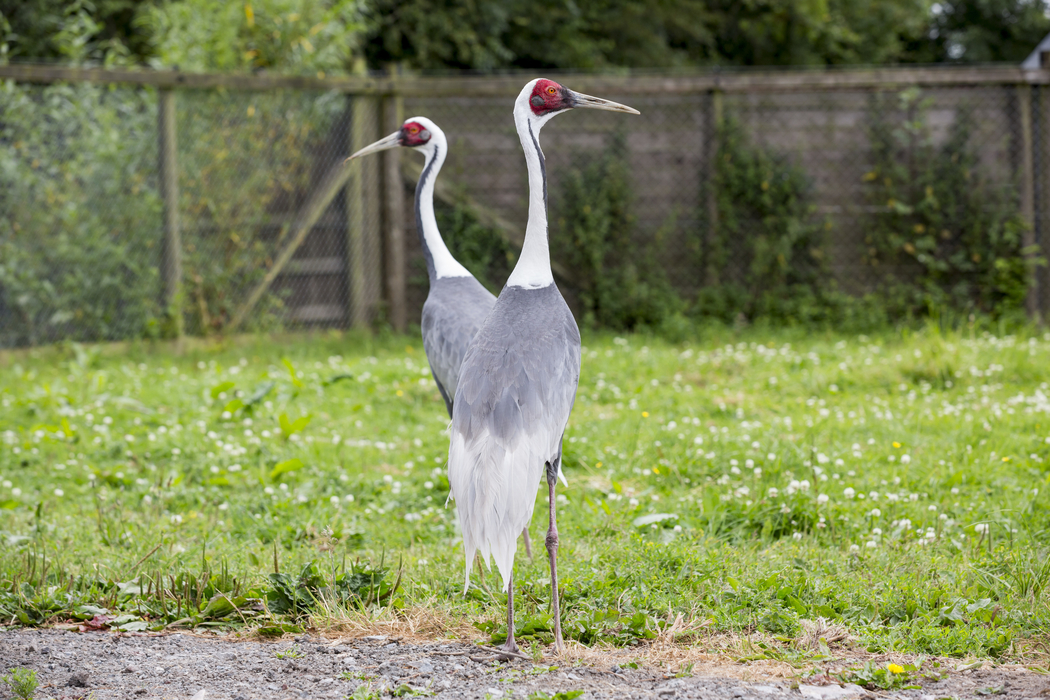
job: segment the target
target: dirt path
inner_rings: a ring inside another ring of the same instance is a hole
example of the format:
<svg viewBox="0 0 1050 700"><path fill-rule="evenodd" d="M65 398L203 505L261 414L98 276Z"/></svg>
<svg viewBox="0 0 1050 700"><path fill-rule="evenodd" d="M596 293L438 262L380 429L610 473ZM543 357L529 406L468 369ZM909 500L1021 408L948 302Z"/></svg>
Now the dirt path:
<svg viewBox="0 0 1050 700"><path fill-rule="evenodd" d="M693 667L693 677L669 678L654 668L629 669L616 665L572 662L552 668L521 661L501 665L471 660L477 649L457 642L406 643L386 636L335 641L307 636L274 642L234 640L199 634L136 635L8 628L0 631L0 664L4 670L19 665L37 670L41 684L37 698L160 698L182 700L218 700L242 700L300 698L345 698L367 683L384 695L403 685L428 690L437 698L525 698L536 692L586 691L580 698L702 698L706 700L776 700L783 698L907 697L917 700L996 697L1046 700L1050 695L1050 679L1023 669L1006 667L958 672L918 690L871 694L854 687L793 685L787 678L751 673L748 680L740 679L740 664ZM11 697L6 688L0 688L0 697Z"/></svg>

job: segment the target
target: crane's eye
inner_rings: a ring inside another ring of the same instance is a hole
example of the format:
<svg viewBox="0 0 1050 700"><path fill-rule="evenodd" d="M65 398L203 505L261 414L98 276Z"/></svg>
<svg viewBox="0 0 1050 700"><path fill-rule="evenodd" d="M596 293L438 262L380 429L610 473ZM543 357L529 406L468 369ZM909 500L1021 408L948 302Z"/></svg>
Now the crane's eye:
<svg viewBox="0 0 1050 700"><path fill-rule="evenodd" d="M535 107L542 107L544 104L544 100L541 96L535 95L530 100L531 104Z"/></svg>
<svg viewBox="0 0 1050 700"><path fill-rule="evenodd" d="M547 93L552 96L556 94L557 92L556 88L550 85L547 89Z"/></svg>
<svg viewBox="0 0 1050 700"><path fill-rule="evenodd" d="M418 133L420 129L416 126L414 125L409 128L409 132L414 135Z"/></svg>

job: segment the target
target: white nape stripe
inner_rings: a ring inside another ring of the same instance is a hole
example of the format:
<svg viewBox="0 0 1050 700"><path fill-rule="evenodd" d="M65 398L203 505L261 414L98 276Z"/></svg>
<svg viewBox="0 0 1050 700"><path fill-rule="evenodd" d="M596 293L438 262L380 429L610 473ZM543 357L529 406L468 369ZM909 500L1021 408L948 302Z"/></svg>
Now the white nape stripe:
<svg viewBox="0 0 1050 700"><path fill-rule="evenodd" d="M529 196L528 221L521 254L508 280L506 285L533 289L546 287L554 283L550 264L545 163L538 139L539 131L546 119L534 119L528 103L533 83L530 82L517 98L514 109L515 124L525 155L528 172Z"/></svg>
<svg viewBox="0 0 1050 700"><path fill-rule="evenodd" d="M434 211L433 196L436 179L445 160L447 152L447 143L443 132L432 121L418 117L411 120L419 122L431 132L431 138L426 145L416 148L424 152L425 162L421 177L421 187L416 203L422 228L422 238L433 260L436 278L457 277L468 277L472 274L452 256L439 232Z"/></svg>

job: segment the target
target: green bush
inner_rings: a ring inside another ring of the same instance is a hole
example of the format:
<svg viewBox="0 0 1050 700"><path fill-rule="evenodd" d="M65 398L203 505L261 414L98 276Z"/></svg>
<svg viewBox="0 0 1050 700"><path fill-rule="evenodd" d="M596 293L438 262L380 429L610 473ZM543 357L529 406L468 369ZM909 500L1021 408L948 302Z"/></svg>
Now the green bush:
<svg viewBox="0 0 1050 700"><path fill-rule="evenodd" d="M979 165L974 136L975 123L971 112L960 109L943 143L934 141L928 117L930 102L914 87L890 97L878 95L873 100L869 129L874 167L864 176L870 202L881 210L868 219L865 262L880 272L880 291L896 317L923 313L936 307L1001 315L1021 308L1027 290L1028 275L1021 245L1025 225L1018 212L1017 188L990 181L987 167Z"/></svg>
<svg viewBox="0 0 1050 700"><path fill-rule="evenodd" d="M572 285L583 307L585 324L619 330L626 330L644 327L657 328L682 309L682 303L656 258L666 232L660 229L653 240L643 245L634 237L634 219L630 212L632 195L624 134L619 132L600 156L586 158L583 167L575 168L567 174L560 193L558 235L553 236L554 257L574 273Z"/></svg>
<svg viewBox="0 0 1050 700"><path fill-rule="evenodd" d="M0 138L7 146L0 150L0 315L0 345L31 344L65 338L80 340L108 340L149 335L157 330L159 282L157 268L161 230L161 203L156 186L156 97L150 91L122 91L87 85L23 86L8 82L0 85Z"/></svg>
<svg viewBox="0 0 1050 700"><path fill-rule="evenodd" d="M853 300L836 290L824 254L824 234L830 224L817 217L812 200L812 183L804 170L774 150L751 145L737 120L727 116L719 126L713 178L707 185L713 187L718 219L713 222L706 209L701 217L707 231L713 231L700 246L707 285L700 290L693 311L698 318L719 320L728 323L759 318L777 323L819 324L838 321L852 313Z"/></svg>

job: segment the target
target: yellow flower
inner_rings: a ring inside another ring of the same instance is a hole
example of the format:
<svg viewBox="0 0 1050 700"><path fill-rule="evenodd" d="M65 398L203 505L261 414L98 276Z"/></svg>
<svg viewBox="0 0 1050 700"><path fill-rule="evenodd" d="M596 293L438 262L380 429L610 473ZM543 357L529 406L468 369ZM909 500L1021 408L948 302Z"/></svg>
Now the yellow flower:
<svg viewBox="0 0 1050 700"><path fill-rule="evenodd" d="M894 448L898 448L898 449L902 446L901 443L895 441L892 443Z"/></svg>
<svg viewBox="0 0 1050 700"><path fill-rule="evenodd" d="M404 394L403 390L400 390L400 389L396 391L396 395L399 397L403 396Z"/></svg>
<svg viewBox="0 0 1050 700"><path fill-rule="evenodd" d="M647 411L643 411L641 415L642 415L643 418L645 418L649 417L649 413Z"/></svg>
<svg viewBox="0 0 1050 700"><path fill-rule="evenodd" d="M904 668L896 664L890 663L887 668L890 673L896 674L900 674L904 672Z"/></svg>
<svg viewBox="0 0 1050 700"><path fill-rule="evenodd" d="M1010 458L1008 457L1003 457L1002 460L1002 462L1009 462L1010 460Z"/></svg>
<svg viewBox="0 0 1050 700"><path fill-rule="evenodd" d="M603 462L599 461L596 463L596 468L598 468L602 467Z"/></svg>

